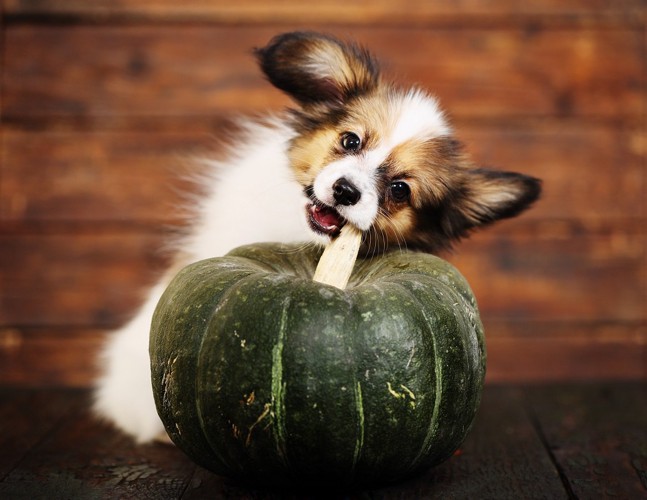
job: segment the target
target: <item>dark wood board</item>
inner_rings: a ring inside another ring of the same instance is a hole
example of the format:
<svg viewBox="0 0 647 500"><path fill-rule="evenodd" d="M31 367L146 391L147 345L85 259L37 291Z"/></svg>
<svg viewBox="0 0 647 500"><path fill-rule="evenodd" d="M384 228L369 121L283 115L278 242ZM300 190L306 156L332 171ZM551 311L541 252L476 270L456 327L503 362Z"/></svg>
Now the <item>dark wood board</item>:
<svg viewBox="0 0 647 500"><path fill-rule="evenodd" d="M513 0L497 0L484 3L478 0L464 0L460 2L445 0L430 2L423 0L411 0L395 3L388 0L361 0L350 3L339 0L325 0L308 4L295 0L268 3L262 0L251 0L236 3L225 0L185 0L180 4L171 0L94 0L90 2L82 0L4 0L5 9L8 15L16 17L33 16L61 17L65 19L83 20L87 22L135 20L142 21L193 21L267 23L290 21L367 24L439 24L456 23L508 25L529 22L557 23L561 25L588 24L608 24L638 22L644 13L644 3L639 0L617 0L612 2L579 0L545 0L524 4L522 8Z"/></svg>
<svg viewBox="0 0 647 500"><path fill-rule="evenodd" d="M69 415L72 410L81 408L83 397L80 392L71 390L61 391L56 391L52 397L45 391L7 390L0 388L0 420L2 424L0 432L0 481L15 467L16 467L28 452L56 430L62 418Z"/></svg>
<svg viewBox="0 0 647 500"><path fill-rule="evenodd" d="M0 484L0 495L4 498L22 498L26 495L37 498L178 498L186 486L186 481L194 467L176 448L169 445L137 446L128 438L101 424L89 414L88 408L90 399L86 392L78 397L82 400L69 410L54 432L38 443L20 460ZM35 409L23 408L23 417L29 422ZM52 398L61 398L62 393L53 391ZM46 393L40 391L41 397L47 397Z"/></svg>
<svg viewBox="0 0 647 500"><path fill-rule="evenodd" d="M231 26L56 26L8 25L5 36L4 117L10 122L59 118L100 120L117 116L208 116L281 107L289 101L264 81L249 52L251 48L265 45L274 34L304 25L261 27ZM455 116L483 118L569 116L638 120L644 105L643 31L638 29L522 30L391 28L322 28L364 44L385 60L386 67L405 81L428 87Z"/></svg>
<svg viewBox="0 0 647 500"><path fill-rule="evenodd" d="M83 234L75 231L69 233L13 235L0 235L0 280L2 284L2 300L0 304L0 323L17 326L22 325L112 326L124 321L136 308L142 299L146 286L151 285L168 262L167 240L156 233L134 231Z"/></svg>
<svg viewBox="0 0 647 500"><path fill-rule="evenodd" d="M201 172L200 159L218 157L216 135L208 133L157 132L50 132L46 131L16 132L7 131L1 137L4 154L3 177L0 187L0 215L4 220L40 221L143 222L157 228L181 219L190 211L185 209L191 197L196 195L197 186L190 180Z"/></svg>
<svg viewBox="0 0 647 500"><path fill-rule="evenodd" d="M475 425L459 452L448 461L418 477L391 487L346 493L339 498L405 499L434 498L576 498L642 498L647 492L645 481L645 424L647 417L643 396L647 387L643 384L607 384L596 385L487 386ZM13 389L4 389L0 394L0 414L8 417L8 425L0 428L0 441L5 442L6 472L0 476L0 497L11 498L212 498L267 499L316 497L322 491L267 491L247 488L214 475L196 466L173 446L160 444L137 446L113 430L97 422L83 409L88 401L88 393L67 390L29 391L22 396ZM30 405L37 401L67 405L67 410L43 436L26 444L4 437L19 420L22 427L35 426L42 416Z"/></svg>
<svg viewBox="0 0 647 500"><path fill-rule="evenodd" d="M143 129L106 131L5 130L1 137L4 160L2 165L3 179L0 185L0 218L13 221L142 221L160 225L181 219L188 195L197 190L188 180L204 168L198 160L223 157L225 138L236 139L232 127L226 125L214 129L204 126L188 131L179 123L177 130L149 131ZM522 172L543 179L544 194L539 203L523 216L525 220L560 219L598 221L631 217L647 219L642 203L646 183L641 148L641 129L609 125L590 125L583 126L551 120L547 123L528 123L520 125L456 124L456 132L477 165ZM595 175L590 174L594 163Z"/></svg>
<svg viewBox="0 0 647 500"><path fill-rule="evenodd" d="M448 257L467 278L478 300L484 319L554 321L622 320L635 322L645 318L642 271L645 245L644 238L618 231L613 238L584 234L577 238L500 233L473 239L462 246L460 252ZM59 325L82 326L113 326L132 314L145 290L163 270L169 259L164 247L170 243L162 234L140 231L136 230L99 233L92 230L68 234L36 234L0 235L0 278L3 284L0 306L0 323L17 326L44 326Z"/></svg>
<svg viewBox="0 0 647 500"><path fill-rule="evenodd" d="M528 391L526 396L534 419L562 475L566 480L568 490L577 498L583 499L610 498L644 498L647 494L647 387L643 384L628 384L622 387L606 387L591 384L580 386L576 392L557 388L538 387Z"/></svg>
<svg viewBox="0 0 647 500"><path fill-rule="evenodd" d="M454 255L447 256L448 260L458 268L472 286L484 316L497 319L570 320L641 320L645 318L644 295L646 277L643 273L646 240L644 234L612 228L609 233L597 234L593 231L571 232L565 225L563 234L558 227L549 226L544 232L539 225L526 233L508 232L505 223L478 234L463 243Z"/></svg>
<svg viewBox="0 0 647 500"><path fill-rule="evenodd" d="M488 353L488 380L511 382L516 380L550 382L569 380L625 380L638 379L647 380L647 344L644 332L644 322L631 323L623 322L606 324L598 321L545 323L539 322L521 322L489 321L485 319L485 325Z"/></svg>
<svg viewBox="0 0 647 500"><path fill-rule="evenodd" d="M106 342L110 332L95 328L77 328L61 326L42 329L32 327L25 329L0 326L0 385L12 385L24 387L79 387L86 388L92 385L97 377L100 363L100 353Z"/></svg>

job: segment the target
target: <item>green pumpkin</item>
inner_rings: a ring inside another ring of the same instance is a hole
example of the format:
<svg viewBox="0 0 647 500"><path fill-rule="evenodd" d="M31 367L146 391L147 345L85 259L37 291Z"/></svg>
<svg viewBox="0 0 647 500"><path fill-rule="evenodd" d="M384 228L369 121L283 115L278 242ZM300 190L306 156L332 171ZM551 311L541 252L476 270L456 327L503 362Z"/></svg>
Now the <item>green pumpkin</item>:
<svg viewBox="0 0 647 500"><path fill-rule="evenodd" d="M153 386L157 409L172 440L197 463L221 475L248 482L274 485L315 482L342 485L375 485L396 481L449 458L468 434L479 404L485 371L483 332L475 300L466 281L451 265L436 256L411 252L396 252L357 262L348 289L342 290L310 280L322 250L275 244L261 244L238 248L226 256L194 263L180 272L161 298L153 319L150 346Z"/></svg>

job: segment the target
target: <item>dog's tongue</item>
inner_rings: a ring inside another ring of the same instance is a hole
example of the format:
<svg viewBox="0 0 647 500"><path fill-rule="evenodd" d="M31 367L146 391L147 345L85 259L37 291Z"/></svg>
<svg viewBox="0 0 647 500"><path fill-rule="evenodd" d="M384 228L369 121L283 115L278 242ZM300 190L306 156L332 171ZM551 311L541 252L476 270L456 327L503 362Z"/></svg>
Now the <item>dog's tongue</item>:
<svg viewBox="0 0 647 500"><path fill-rule="evenodd" d="M322 226L326 228L330 228L335 227L339 228L343 225L343 220L337 212L337 211L329 207L325 206L316 206L314 210L313 215L317 222Z"/></svg>

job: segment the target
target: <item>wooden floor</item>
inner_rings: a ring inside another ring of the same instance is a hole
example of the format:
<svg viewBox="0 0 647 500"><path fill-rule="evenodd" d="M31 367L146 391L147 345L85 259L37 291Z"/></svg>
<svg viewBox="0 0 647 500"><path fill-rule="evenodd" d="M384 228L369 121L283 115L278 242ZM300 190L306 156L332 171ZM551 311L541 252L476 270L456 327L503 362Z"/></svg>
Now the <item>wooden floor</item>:
<svg viewBox="0 0 647 500"><path fill-rule="evenodd" d="M343 498L411 499L416 498L505 498L516 499L539 498L611 498L626 499L647 498L647 384L618 383L520 387L495 385L486 387L483 402L474 428L467 440L453 458L418 478L388 488L344 494ZM136 447L126 438L94 421L87 412L88 392L68 389L30 390L3 388L0 394L0 498L57 498L149 498L153 499L224 498L264 499L313 497L309 493L257 491L233 484L195 465L173 446L160 444Z"/></svg>

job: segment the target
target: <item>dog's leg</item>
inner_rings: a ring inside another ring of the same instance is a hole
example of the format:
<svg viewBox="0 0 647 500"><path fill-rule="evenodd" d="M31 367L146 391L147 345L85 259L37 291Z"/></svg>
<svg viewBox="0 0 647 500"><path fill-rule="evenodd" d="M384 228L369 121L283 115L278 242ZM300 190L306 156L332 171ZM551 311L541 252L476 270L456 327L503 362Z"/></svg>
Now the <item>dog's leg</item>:
<svg viewBox="0 0 647 500"><path fill-rule="evenodd" d="M165 286L165 282L161 282L151 290L148 299L135 318L123 328L113 333L103 353L103 373L98 381L94 396L94 409L97 414L131 436L138 442L147 442L165 434L163 426L158 416L153 397L151 382L149 352L149 334L152 315Z"/></svg>

